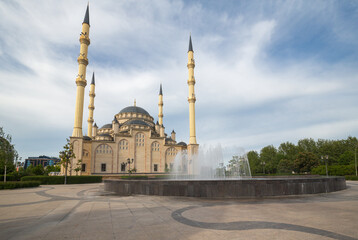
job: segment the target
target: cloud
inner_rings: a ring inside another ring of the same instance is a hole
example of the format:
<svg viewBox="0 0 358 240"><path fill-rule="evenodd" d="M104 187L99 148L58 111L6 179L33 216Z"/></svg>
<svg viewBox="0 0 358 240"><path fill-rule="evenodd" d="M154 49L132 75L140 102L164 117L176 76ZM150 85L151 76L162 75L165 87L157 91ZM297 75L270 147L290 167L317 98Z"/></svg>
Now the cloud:
<svg viewBox="0 0 358 240"><path fill-rule="evenodd" d="M295 141L304 137L327 138L338 138L358 134L356 124L358 113L354 104L357 100L357 50L356 16L357 4L329 1L310 3L304 1L246 2L228 1L225 5L219 2L157 1L146 2L130 1L98 1L90 3L91 43L89 47L89 65L87 69L87 80L96 71L96 91L94 119L99 126L111 122L113 116L136 99L138 105L149 111L156 119L159 84L163 82L164 98L164 123L168 133L174 128L180 141L188 141L187 58L188 36L192 33L196 61L197 135L199 143L221 142L226 145L239 145L248 150L286 141ZM0 114L1 124L12 136L22 157L45 154L56 155L72 131L76 88L75 79L78 71L77 58L79 51L78 39L87 1L37 1L23 1L0 2ZM86 87L83 126L84 133L87 128L88 89Z"/></svg>

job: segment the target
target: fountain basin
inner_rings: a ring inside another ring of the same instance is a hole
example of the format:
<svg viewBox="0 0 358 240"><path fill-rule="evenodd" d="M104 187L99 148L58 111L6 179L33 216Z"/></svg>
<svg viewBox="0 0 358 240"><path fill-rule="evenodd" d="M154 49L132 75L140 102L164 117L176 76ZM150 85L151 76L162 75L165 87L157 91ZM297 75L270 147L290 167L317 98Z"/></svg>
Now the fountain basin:
<svg viewBox="0 0 358 240"><path fill-rule="evenodd" d="M346 189L346 182L344 177L291 177L283 178L256 178L233 180L144 180L118 180L110 179L104 180L104 190L113 192L117 195L126 196L135 194L144 195L175 196L214 198L252 198L270 196L300 195L307 194L327 193Z"/></svg>

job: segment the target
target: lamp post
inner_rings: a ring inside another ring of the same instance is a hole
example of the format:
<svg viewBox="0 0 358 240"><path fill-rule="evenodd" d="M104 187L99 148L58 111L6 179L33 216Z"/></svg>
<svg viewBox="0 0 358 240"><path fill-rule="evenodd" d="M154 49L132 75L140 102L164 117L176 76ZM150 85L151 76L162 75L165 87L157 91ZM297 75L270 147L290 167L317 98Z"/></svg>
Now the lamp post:
<svg viewBox="0 0 358 240"><path fill-rule="evenodd" d="M134 161L133 157L132 159L128 158L127 161L122 163L122 164L129 165L128 172L130 177L131 171L130 164L134 162Z"/></svg>
<svg viewBox="0 0 358 240"><path fill-rule="evenodd" d="M265 174L265 164L266 164L264 160L262 163L261 161L261 163L263 167L263 174Z"/></svg>
<svg viewBox="0 0 358 240"><path fill-rule="evenodd" d="M326 177L328 177L328 170L327 163L329 156L328 155L324 156L321 156L322 163L324 159L325 161L326 173Z"/></svg>

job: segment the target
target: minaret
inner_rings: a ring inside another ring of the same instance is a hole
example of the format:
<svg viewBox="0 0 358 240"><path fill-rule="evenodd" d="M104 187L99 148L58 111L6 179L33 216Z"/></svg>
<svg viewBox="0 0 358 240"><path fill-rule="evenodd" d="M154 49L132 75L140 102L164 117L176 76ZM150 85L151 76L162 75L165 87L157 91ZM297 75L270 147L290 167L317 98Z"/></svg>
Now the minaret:
<svg viewBox="0 0 358 240"><path fill-rule="evenodd" d="M88 123L88 130L87 135L92 138L93 134L92 133L92 128L94 120L93 119L93 112L95 108L94 106L95 90L95 80L94 71L92 77L92 83L91 81L90 88L89 97L90 97L88 109L89 109L89 116L87 121Z"/></svg>
<svg viewBox="0 0 358 240"><path fill-rule="evenodd" d="M197 144L196 140L195 119L195 104L196 100L194 88L195 82L194 74L195 62L194 57L194 53L192 45L191 34L190 37L189 41L188 58L188 63L187 65L189 73L188 85L189 87L189 94L188 98L189 106L189 114L190 130L190 134L189 145L192 144Z"/></svg>
<svg viewBox="0 0 358 240"><path fill-rule="evenodd" d="M158 115L159 125L163 125L163 99L162 84L160 84L159 97L158 108L159 106L159 111Z"/></svg>
<svg viewBox="0 0 358 240"><path fill-rule="evenodd" d="M76 80L77 90L76 99L75 114L74 127L72 137L83 137L82 126L83 117L84 95L84 89L87 84L86 79L86 68L88 64L87 53L88 55L88 45L90 44L89 33L90 26L89 21L89 6L88 4L84 20L82 24L82 31L80 35L80 54L78 58L79 69L78 74Z"/></svg>

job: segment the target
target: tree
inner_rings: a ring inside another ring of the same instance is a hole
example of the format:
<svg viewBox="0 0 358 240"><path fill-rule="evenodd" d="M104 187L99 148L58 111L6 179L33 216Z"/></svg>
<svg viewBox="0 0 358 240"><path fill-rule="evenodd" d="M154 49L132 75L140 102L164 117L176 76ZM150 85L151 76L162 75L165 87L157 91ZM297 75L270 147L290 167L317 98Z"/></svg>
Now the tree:
<svg viewBox="0 0 358 240"><path fill-rule="evenodd" d="M78 161L76 165L78 166L73 170L77 173L76 174L77 177L78 173L82 168L82 160L81 159L79 160Z"/></svg>
<svg viewBox="0 0 358 240"><path fill-rule="evenodd" d="M18 155L16 150L15 149L13 144L11 144L12 139L11 135L7 134L5 134L2 127L0 127L0 173L4 173L4 182L6 182L6 174L7 172L11 172L15 170L14 161L14 160L18 158Z"/></svg>
<svg viewBox="0 0 358 240"><path fill-rule="evenodd" d="M65 180L64 184L67 184L67 175L68 165L73 163L71 161L74 157L75 159L75 155L73 151L73 144L69 142L71 141L68 139L66 139L67 143L66 144L63 148L63 152L62 150L59 154L59 158L60 156L62 166L65 168Z"/></svg>
<svg viewBox="0 0 358 240"><path fill-rule="evenodd" d="M279 162L277 169L279 173L291 173L293 171L294 167L294 162L290 160L286 159L281 159Z"/></svg>
<svg viewBox="0 0 358 240"><path fill-rule="evenodd" d="M45 174L47 175L51 172L60 172L61 170L61 166L56 164L56 165L49 166L51 165L46 166L45 170Z"/></svg>
<svg viewBox="0 0 358 240"><path fill-rule="evenodd" d="M37 166L33 168L33 173L36 175L44 175L45 172L44 169L43 165L39 164L41 165L37 165Z"/></svg>
<svg viewBox="0 0 358 240"><path fill-rule="evenodd" d="M278 161L277 155L277 151L275 147L272 144L261 149L260 155L260 159L263 169L264 172L271 173L276 173L277 169Z"/></svg>
<svg viewBox="0 0 358 240"><path fill-rule="evenodd" d="M311 138L307 139L307 138L298 141L298 148L300 152L306 152L317 153L317 145L315 141Z"/></svg>
<svg viewBox="0 0 358 240"><path fill-rule="evenodd" d="M345 165L354 164L355 154L353 151L345 151L344 153L339 156L338 164L341 165Z"/></svg>
<svg viewBox="0 0 358 240"><path fill-rule="evenodd" d="M284 157L282 158L289 160L291 160L293 164L294 159L296 159L299 151L298 147L292 143L288 142L284 142L286 143L281 143L278 149L278 153L283 155Z"/></svg>
<svg viewBox="0 0 358 240"><path fill-rule="evenodd" d="M26 169L25 171L25 175L31 175L29 176L35 175L34 172L34 167L31 163Z"/></svg>
<svg viewBox="0 0 358 240"><path fill-rule="evenodd" d="M298 155L297 159L294 162L294 167L295 171L299 173L303 173L310 172L312 168L318 166L319 164L319 159L316 155L311 152L300 152Z"/></svg>
<svg viewBox="0 0 358 240"><path fill-rule="evenodd" d="M262 171L262 166L260 160L259 154L255 151L251 151L247 153L247 157L250 165L251 173L261 173Z"/></svg>

